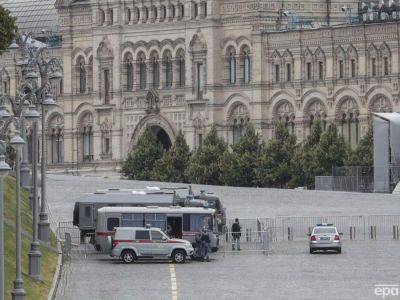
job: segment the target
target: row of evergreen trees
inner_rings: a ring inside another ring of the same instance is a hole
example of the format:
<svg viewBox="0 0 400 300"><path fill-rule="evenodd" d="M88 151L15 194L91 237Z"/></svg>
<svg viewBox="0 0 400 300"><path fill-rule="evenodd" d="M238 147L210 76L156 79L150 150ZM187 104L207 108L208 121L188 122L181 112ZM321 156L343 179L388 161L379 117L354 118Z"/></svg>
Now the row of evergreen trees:
<svg viewBox="0 0 400 300"><path fill-rule="evenodd" d="M367 166L372 164L372 130L368 131L354 151L350 147L339 134L335 125L329 125L327 130L323 131L320 122L315 122L310 135L303 143L297 143L295 136L289 133L283 124L278 124L275 133L275 137L267 142L263 141L251 124L247 124L244 135L235 143L230 146L218 137L216 129L212 127L204 140L202 147L192 153L189 148L182 133L179 133L169 151L165 151L148 128L139 140L135 148L123 164L122 173L130 179L176 182L187 182L201 184L255 187L289 187L306 186L313 189L315 175L331 175L332 166L357 165Z"/></svg>

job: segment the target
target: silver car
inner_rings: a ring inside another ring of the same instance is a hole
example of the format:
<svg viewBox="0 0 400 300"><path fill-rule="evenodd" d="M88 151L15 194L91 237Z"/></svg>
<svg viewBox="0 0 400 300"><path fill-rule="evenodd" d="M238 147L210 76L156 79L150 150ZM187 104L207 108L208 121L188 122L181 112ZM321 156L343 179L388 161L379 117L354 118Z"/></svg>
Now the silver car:
<svg viewBox="0 0 400 300"><path fill-rule="evenodd" d="M145 258L162 258L171 259L176 263L184 263L187 256L193 255L194 250L191 243L188 241L180 239L171 239L163 232L159 228L147 227L117 227L116 230L114 239L112 241L112 249L110 255L113 257L118 257L125 263L131 263L138 259Z"/></svg>
<svg viewBox="0 0 400 300"><path fill-rule="evenodd" d="M310 239L309 241L310 251L311 254L318 250L334 250L341 254L341 235L338 231L336 227L331 224L319 224L313 228L313 229L310 235L309 233Z"/></svg>

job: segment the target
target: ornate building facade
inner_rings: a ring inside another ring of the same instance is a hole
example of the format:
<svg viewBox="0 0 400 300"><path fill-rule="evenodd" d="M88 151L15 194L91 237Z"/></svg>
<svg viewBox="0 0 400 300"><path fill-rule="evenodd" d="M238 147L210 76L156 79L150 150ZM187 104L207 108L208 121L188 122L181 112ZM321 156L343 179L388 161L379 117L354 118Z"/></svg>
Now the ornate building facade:
<svg viewBox="0 0 400 300"><path fill-rule="evenodd" d="M54 165L89 164L117 164L127 156L146 127L150 127L159 140L168 149L179 131L183 132L191 149L198 149L211 125L215 125L220 136L230 143L234 143L243 133L245 122L250 121L265 140L273 138L276 122L284 122L289 130L301 141L309 134L312 123L319 118L324 126L334 122L346 140L354 147L367 129L372 111L399 111L400 39L400 26L397 20L367 23L347 24L342 7L358 9L358 1L344 0L322 2L317 0L300 3L296 1L267 1L208 0L77 1L57 0L55 4L58 16L59 34L62 38L62 47L53 49L53 53L62 59L64 79L54 88L58 104L46 116L49 163ZM12 53L7 52L0 58L2 90L12 93L17 81L13 79ZM283 10L295 10L302 19L313 19L314 28L286 30Z"/></svg>

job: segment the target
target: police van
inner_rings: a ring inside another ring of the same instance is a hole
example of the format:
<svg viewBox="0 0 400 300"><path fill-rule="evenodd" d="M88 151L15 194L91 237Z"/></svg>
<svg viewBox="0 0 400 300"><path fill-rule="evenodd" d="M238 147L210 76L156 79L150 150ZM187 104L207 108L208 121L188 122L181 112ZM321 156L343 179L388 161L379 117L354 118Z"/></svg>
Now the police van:
<svg viewBox="0 0 400 300"><path fill-rule="evenodd" d="M122 227L144 227L148 226L159 228L171 238L177 238L187 240L194 244L195 242L195 236L205 227L209 229L211 249L215 253L218 249L219 244L218 223L218 218L215 210L210 208L192 207L182 207L178 206L164 207L150 206L148 207L103 207L98 210L98 215L95 236L95 247L100 250L106 252L110 251L111 246L109 237L114 237L115 233L115 228Z"/></svg>
<svg viewBox="0 0 400 300"><path fill-rule="evenodd" d="M196 195L193 192L190 186L186 187L147 187L143 189L125 189L113 188L97 190L95 193L87 193L82 195L79 201L75 203L73 214L73 225L78 227L80 231L82 240L86 234L90 234L95 232L97 220L97 215L98 209L109 206L128 207L141 207L152 206L167 207L171 206L194 207L207 207L215 209L218 220L218 229L221 234L226 221L226 216L225 209L217 195L203 191Z"/></svg>

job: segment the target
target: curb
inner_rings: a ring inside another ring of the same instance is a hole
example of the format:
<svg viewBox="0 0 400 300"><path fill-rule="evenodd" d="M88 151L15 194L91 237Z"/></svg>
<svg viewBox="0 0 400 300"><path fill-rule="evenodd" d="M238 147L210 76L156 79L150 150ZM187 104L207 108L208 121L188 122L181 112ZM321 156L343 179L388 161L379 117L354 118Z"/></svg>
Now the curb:
<svg viewBox="0 0 400 300"><path fill-rule="evenodd" d="M60 241L57 241L57 243L58 257L56 270L52 280L52 283L50 291L48 295L47 300L53 300L55 297L60 279L61 278L62 260L62 254L61 245Z"/></svg>

